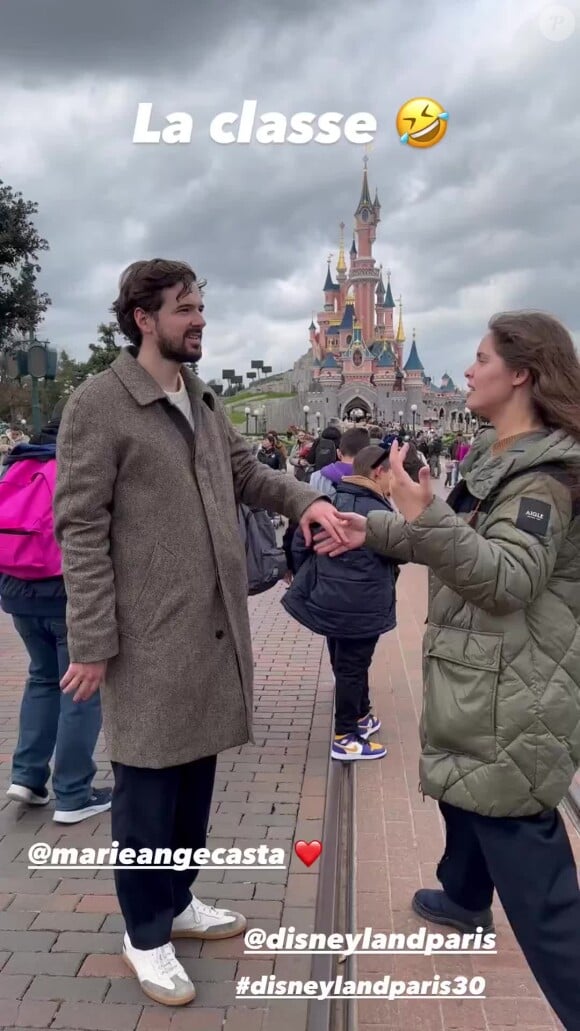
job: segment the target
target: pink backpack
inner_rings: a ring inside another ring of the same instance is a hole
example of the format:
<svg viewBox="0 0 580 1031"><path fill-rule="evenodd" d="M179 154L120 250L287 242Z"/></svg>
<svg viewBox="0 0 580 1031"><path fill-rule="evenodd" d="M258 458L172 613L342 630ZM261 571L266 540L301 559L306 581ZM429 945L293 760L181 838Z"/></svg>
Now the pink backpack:
<svg viewBox="0 0 580 1031"><path fill-rule="evenodd" d="M62 575L61 553L54 536L53 513L53 498L56 481L56 459L44 462L34 459L23 459L11 465L0 480L0 572L24 580L42 580Z"/></svg>

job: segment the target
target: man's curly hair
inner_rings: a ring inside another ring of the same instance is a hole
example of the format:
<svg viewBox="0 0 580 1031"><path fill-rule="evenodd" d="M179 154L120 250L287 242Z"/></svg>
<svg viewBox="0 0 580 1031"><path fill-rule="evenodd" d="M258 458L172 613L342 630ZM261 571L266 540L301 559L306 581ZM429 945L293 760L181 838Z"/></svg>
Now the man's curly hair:
<svg viewBox="0 0 580 1031"><path fill-rule="evenodd" d="M121 333L138 349L142 341L141 333L134 319L134 312L137 307L153 314L159 311L163 302L163 290L182 283L183 290L180 296L187 294L194 283L201 291L208 282L198 278L190 265L184 262L156 258L134 262L124 270L119 281L119 293L111 308L116 317Z"/></svg>

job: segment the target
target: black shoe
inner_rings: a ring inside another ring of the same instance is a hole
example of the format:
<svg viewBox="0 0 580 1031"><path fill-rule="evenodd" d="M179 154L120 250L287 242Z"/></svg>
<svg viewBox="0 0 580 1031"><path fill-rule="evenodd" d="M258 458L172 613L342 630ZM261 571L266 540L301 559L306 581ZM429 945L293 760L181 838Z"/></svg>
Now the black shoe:
<svg viewBox="0 0 580 1031"><path fill-rule="evenodd" d="M493 918L491 909L476 911L466 909L451 901L443 890L427 889L422 889L416 892L412 900L412 909L420 916L434 923L452 927L466 933L474 933L478 927L485 933L494 932Z"/></svg>
<svg viewBox="0 0 580 1031"><path fill-rule="evenodd" d="M81 807L75 810L55 810L53 817L53 821L57 823L70 824L74 824L109 810L111 808L112 788L105 788L103 789L93 789L91 796L87 802Z"/></svg>

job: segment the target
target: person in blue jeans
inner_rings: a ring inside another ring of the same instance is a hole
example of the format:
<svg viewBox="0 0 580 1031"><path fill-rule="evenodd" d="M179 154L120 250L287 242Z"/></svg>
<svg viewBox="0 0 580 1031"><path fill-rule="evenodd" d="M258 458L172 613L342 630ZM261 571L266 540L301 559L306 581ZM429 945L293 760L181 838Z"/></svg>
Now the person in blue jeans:
<svg viewBox="0 0 580 1031"><path fill-rule="evenodd" d="M92 785L96 770L93 754L101 726L101 705L98 691L89 701L77 703L61 691L60 682L69 667L66 619L66 594L62 577L31 581L0 573L0 605L10 616L30 658L28 676L21 705L18 742L13 758L11 783L7 791L8 798L31 805L46 805L51 800L46 786L50 775L50 763L54 753L52 784L56 800L53 821L66 824L76 823L110 809L112 789L94 789ZM54 458L60 415L57 411L41 433L28 444L18 444L4 460L2 474L15 462L27 459L47 461Z"/></svg>

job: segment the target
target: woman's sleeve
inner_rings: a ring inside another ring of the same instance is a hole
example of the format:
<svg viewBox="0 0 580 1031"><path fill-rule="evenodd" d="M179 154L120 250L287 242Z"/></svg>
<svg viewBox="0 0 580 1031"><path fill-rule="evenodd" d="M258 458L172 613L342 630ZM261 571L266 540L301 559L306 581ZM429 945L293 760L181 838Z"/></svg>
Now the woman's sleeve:
<svg viewBox="0 0 580 1031"><path fill-rule="evenodd" d="M435 498L417 520L407 524L407 532L414 560L429 566L440 580L471 604L496 614L507 614L524 608L543 592L552 574L560 546L567 533L572 515L570 489L553 477L531 471L529 476L519 476L502 491L487 518L485 536L481 535L439 499Z"/></svg>

